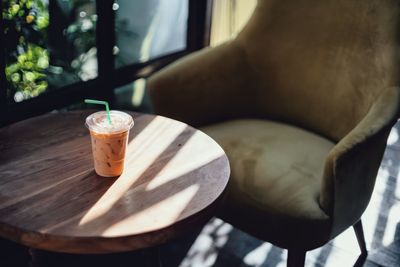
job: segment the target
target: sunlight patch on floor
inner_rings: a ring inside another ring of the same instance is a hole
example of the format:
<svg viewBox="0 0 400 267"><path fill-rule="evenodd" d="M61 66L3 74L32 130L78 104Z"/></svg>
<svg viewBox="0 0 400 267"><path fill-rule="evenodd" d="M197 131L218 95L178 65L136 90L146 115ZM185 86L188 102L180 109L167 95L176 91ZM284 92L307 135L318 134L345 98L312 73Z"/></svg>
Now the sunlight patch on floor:
<svg viewBox="0 0 400 267"><path fill-rule="evenodd" d="M218 251L225 245L228 239L228 234L232 231L233 227L229 224L223 222L222 220L215 218L209 223L205 226L196 240L190 249L186 257L181 264L180 267L202 267L213 266L216 260L218 255Z"/></svg>
<svg viewBox="0 0 400 267"><path fill-rule="evenodd" d="M271 250L272 245L269 243L264 243L257 248L246 255L243 260L244 262L245 263L251 266L261 266L261 265L265 260L267 257L268 252Z"/></svg>

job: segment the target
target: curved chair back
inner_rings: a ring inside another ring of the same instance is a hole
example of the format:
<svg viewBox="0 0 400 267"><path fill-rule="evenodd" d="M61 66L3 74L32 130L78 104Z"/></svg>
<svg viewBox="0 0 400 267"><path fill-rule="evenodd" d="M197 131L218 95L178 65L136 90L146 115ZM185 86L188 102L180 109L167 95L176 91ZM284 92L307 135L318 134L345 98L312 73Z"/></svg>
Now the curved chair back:
<svg viewBox="0 0 400 267"><path fill-rule="evenodd" d="M273 118L295 124L321 134L335 141L340 140L365 116L380 92L388 87L397 85L399 80L399 36L400 10L399 1L393 0L328 0L324 1L308 0L297 1L279 0L259 0L258 5L248 24L234 41L244 50L249 68L253 70L251 85L255 86L259 112Z"/></svg>

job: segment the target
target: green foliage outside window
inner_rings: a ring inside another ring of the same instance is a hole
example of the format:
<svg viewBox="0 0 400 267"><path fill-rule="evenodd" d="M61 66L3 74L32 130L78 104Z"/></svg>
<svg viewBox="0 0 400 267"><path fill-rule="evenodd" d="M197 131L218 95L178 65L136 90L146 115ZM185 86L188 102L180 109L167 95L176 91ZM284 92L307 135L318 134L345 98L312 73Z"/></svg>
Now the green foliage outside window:
<svg viewBox="0 0 400 267"><path fill-rule="evenodd" d="M49 65L49 58L48 51L43 47L46 47L47 34L46 30L49 24L49 16L47 6L45 0L2 0L2 12L6 42L5 50L6 54L6 68L5 72L8 83L8 96L13 98L17 101L21 101L28 98L36 96L45 91L48 86L46 79L46 70Z"/></svg>

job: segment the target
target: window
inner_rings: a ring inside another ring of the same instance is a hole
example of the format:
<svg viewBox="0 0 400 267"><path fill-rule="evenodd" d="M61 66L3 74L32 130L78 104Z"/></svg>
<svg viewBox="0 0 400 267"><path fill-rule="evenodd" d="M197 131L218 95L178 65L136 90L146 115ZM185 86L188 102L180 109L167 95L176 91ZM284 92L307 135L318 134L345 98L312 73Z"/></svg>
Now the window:
<svg viewBox="0 0 400 267"><path fill-rule="evenodd" d="M97 17L95 3L94 1L69 1L21 0L3 0L3 14L5 45L5 69L7 84L7 102L11 103L23 101L37 96L47 91L59 88L81 81L86 81L97 77L97 63L95 30Z"/></svg>
<svg viewBox="0 0 400 267"><path fill-rule="evenodd" d="M208 40L211 0L205 0L49 0L2 0L2 7L0 33L3 50L0 60L0 66L3 71L0 80L1 91L0 98L1 125L29 117L74 103L86 97L99 97L112 101L114 88L129 84L138 79L145 78L159 68L172 61L203 46Z"/></svg>
<svg viewBox="0 0 400 267"><path fill-rule="evenodd" d="M186 38L188 10L188 0L171 0L167 1L157 0L119 0L114 5L114 10L116 10L116 46L114 51L116 55L116 67L124 66L140 62L145 62L151 59L171 53L186 49Z"/></svg>

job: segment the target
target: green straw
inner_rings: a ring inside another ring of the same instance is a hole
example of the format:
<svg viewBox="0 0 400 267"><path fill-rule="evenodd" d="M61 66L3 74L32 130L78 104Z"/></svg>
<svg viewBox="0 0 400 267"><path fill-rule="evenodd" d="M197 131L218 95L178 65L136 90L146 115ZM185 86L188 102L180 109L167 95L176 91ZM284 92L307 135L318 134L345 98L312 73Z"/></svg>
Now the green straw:
<svg viewBox="0 0 400 267"><path fill-rule="evenodd" d="M108 102L104 101L95 100L89 99L85 99L84 102L90 104L96 104L105 105L106 109L106 111L107 119L110 125L112 124L110 114L109 106Z"/></svg>

